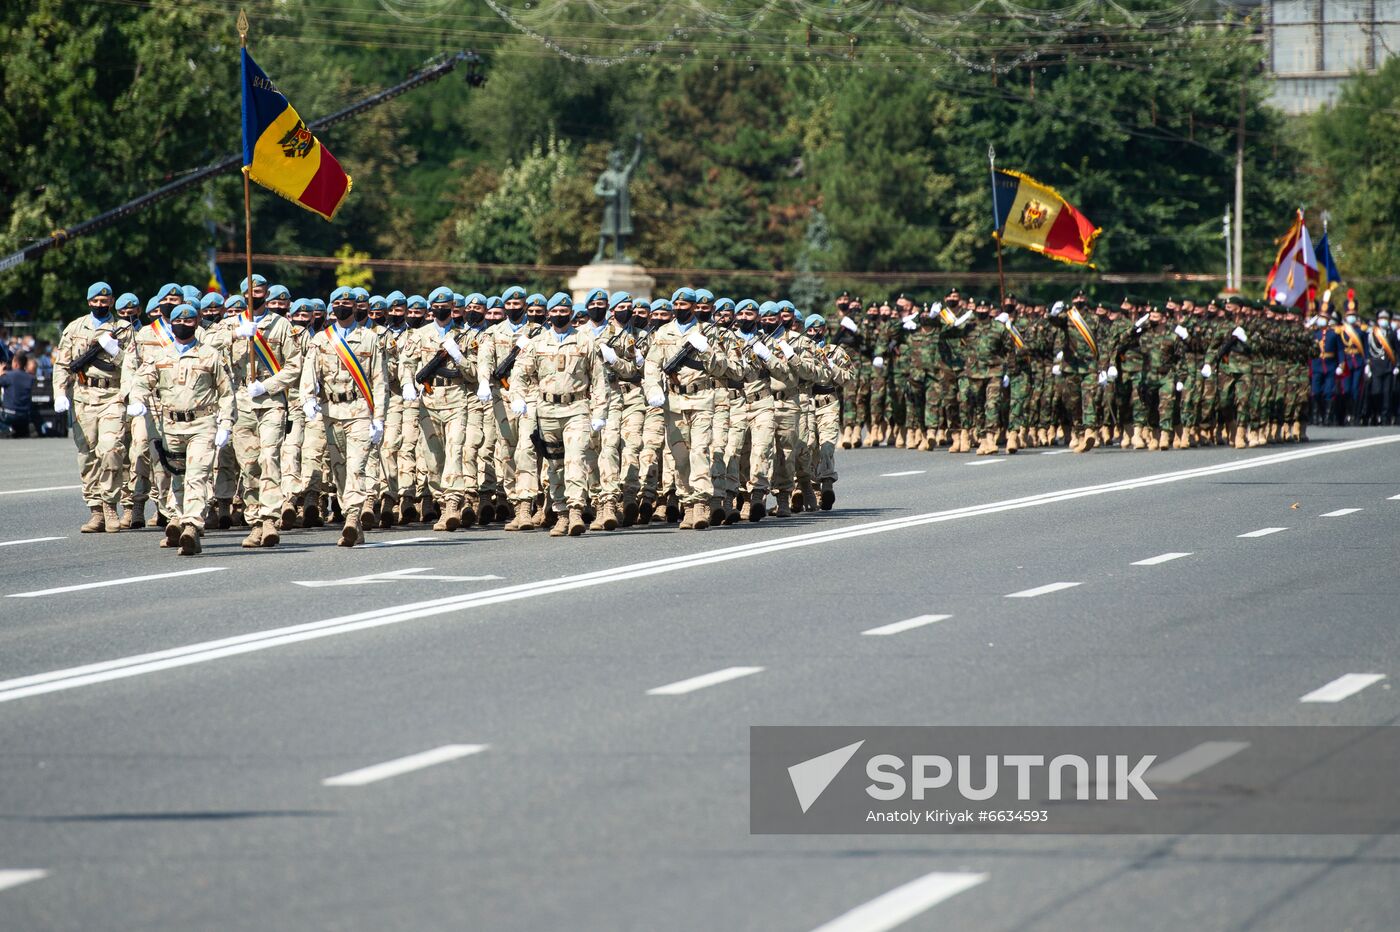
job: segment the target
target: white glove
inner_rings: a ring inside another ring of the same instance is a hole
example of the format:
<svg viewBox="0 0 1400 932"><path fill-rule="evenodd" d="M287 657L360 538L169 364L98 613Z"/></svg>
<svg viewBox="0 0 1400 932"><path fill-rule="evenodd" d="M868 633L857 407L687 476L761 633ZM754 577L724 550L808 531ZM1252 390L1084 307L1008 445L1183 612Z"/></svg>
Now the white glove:
<svg viewBox="0 0 1400 932"><path fill-rule="evenodd" d="M591 424L590 424L592 432L597 433L604 429L606 425L605 419L597 418L591 420Z"/></svg>
<svg viewBox="0 0 1400 932"><path fill-rule="evenodd" d="M230 432L228 428L217 428L215 439L215 445L216 449L222 449L227 443L230 437Z"/></svg>
<svg viewBox="0 0 1400 932"><path fill-rule="evenodd" d="M55 412L61 414L67 412L71 406L67 395L60 394L55 397L53 404Z"/></svg>
<svg viewBox="0 0 1400 932"><path fill-rule="evenodd" d="M1367 378L1371 377L1372 373L1371 367L1368 362L1364 367L1364 373Z"/></svg>
<svg viewBox="0 0 1400 932"><path fill-rule="evenodd" d="M1061 375L1061 368L1058 364L1052 365L1052 375L1057 377Z"/></svg>
<svg viewBox="0 0 1400 932"><path fill-rule="evenodd" d="M937 315L941 313L943 309L943 305L939 302L935 301L929 308L933 315Z"/></svg>
<svg viewBox="0 0 1400 932"><path fill-rule="evenodd" d="M902 318L901 320L903 329L909 330L913 330L917 329L916 316L918 315L912 314Z"/></svg>
<svg viewBox="0 0 1400 932"><path fill-rule="evenodd" d="M414 384L408 383L403 386L402 393L403 400L410 403L418 400L419 394Z"/></svg>
<svg viewBox="0 0 1400 932"><path fill-rule="evenodd" d="M522 398L517 398L511 401L511 409L512 413L518 416L522 416L526 414L527 410L526 401Z"/></svg>
<svg viewBox="0 0 1400 932"><path fill-rule="evenodd" d="M1110 365L1107 370L1107 377L1109 381L1115 381L1119 373L1116 366Z"/></svg>
<svg viewBox="0 0 1400 932"><path fill-rule="evenodd" d="M1002 387L1004 388L1009 387L1010 380L1008 375L1003 375L1002 380Z"/></svg>
<svg viewBox="0 0 1400 932"><path fill-rule="evenodd" d="M1101 370L1098 374L1097 381L1099 385L1106 385L1108 380L1106 372Z"/></svg>
<svg viewBox="0 0 1400 932"><path fill-rule="evenodd" d="M116 355L120 349L120 345L118 341L109 334L104 332L98 335L97 341L103 350L110 355Z"/></svg>
<svg viewBox="0 0 1400 932"><path fill-rule="evenodd" d="M141 417L145 415L147 411L146 407L143 403L137 402L130 402L126 408L126 412L129 417Z"/></svg>
<svg viewBox="0 0 1400 932"><path fill-rule="evenodd" d="M248 338L252 337L256 329L256 325L254 321L246 317L241 317L238 325L235 330L235 336L242 338Z"/></svg>
<svg viewBox="0 0 1400 932"><path fill-rule="evenodd" d="M1184 390L1184 383L1178 380L1175 384L1175 391L1180 392Z"/></svg>
<svg viewBox="0 0 1400 932"><path fill-rule="evenodd" d="M1185 327L1180 325L1174 327L1174 332L1178 338L1184 340L1189 337L1189 333Z"/></svg>
<svg viewBox="0 0 1400 932"><path fill-rule="evenodd" d="M709 347L709 340L697 329L690 331L686 338L686 342L702 353L708 351Z"/></svg>
<svg viewBox="0 0 1400 932"><path fill-rule="evenodd" d="M881 369L885 367L885 363L882 356L877 355L872 360L872 368Z"/></svg>
<svg viewBox="0 0 1400 932"><path fill-rule="evenodd" d="M973 316L974 311L970 309L966 311L954 321L954 326L959 327L963 325Z"/></svg>
<svg viewBox="0 0 1400 932"><path fill-rule="evenodd" d="M1210 364L1206 362L1202 367L1200 371L1201 376L1205 378L1212 378L1213 370Z"/></svg>
<svg viewBox="0 0 1400 932"><path fill-rule="evenodd" d="M1141 331L1146 325L1150 319L1150 314L1145 314L1135 321L1134 325L1135 331Z"/></svg>
<svg viewBox="0 0 1400 932"><path fill-rule="evenodd" d="M255 399L267 394L267 390L260 380L255 380L248 385L247 392L249 399Z"/></svg>
<svg viewBox="0 0 1400 932"><path fill-rule="evenodd" d="M1058 351L1053 359L1057 362L1063 361L1064 355L1063 351Z"/></svg>
<svg viewBox="0 0 1400 932"><path fill-rule="evenodd" d="M653 396L648 396L646 400L649 406L655 408L660 408L664 406L665 402L665 395L655 395Z"/></svg>
<svg viewBox="0 0 1400 932"><path fill-rule="evenodd" d="M441 338L440 345L443 350L446 351L450 358L460 365L464 364L464 357L452 333L448 333Z"/></svg>
<svg viewBox="0 0 1400 932"><path fill-rule="evenodd" d="M1247 336L1245 332L1242 328L1237 326L1232 332L1232 336L1233 336L1242 343L1247 343Z"/></svg>
<svg viewBox="0 0 1400 932"><path fill-rule="evenodd" d="M1052 306L1049 312L1049 316L1054 317L1064 312L1064 301L1056 301Z"/></svg>
<svg viewBox="0 0 1400 932"><path fill-rule="evenodd" d="M320 411L320 406L314 398L309 398L304 401L302 406L305 418L307 422L315 420Z"/></svg>
<svg viewBox="0 0 1400 932"><path fill-rule="evenodd" d="M370 441L371 445L378 445L383 438L384 430L383 420L375 419L371 421Z"/></svg>
<svg viewBox="0 0 1400 932"><path fill-rule="evenodd" d="M995 320L1005 325L1009 325L1011 319L1009 313L1003 312L995 316Z"/></svg>
<svg viewBox="0 0 1400 932"><path fill-rule="evenodd" d="M618 357L615 351L607 344L601 344L599 349L602 357L605 363L610 366L616 365L618 361Z"/></svg>
<svg viewBox="0 0 1400 932"><path fill-rule="evenodd" d="M773 357L771 352L766 345L762 341L756 340L753 343L753 351L756 357L765 362L771 361Z"/></svg>
<svg viewBox="0 0 1400 932"><path fill-rule="evenodd" d="M635 362L637 366L641 367L645 365L645 358L641 351L637 350L635 353Z"/></svg>
<svg viewBox="0 0 1400 932"><path fill-rule="evenodd" d="M791 359L796 353L786 341L780 341L777 345L778 349L783 353L785 359ZM883 360L881 360L881 364L883 365Z"/></svg>
<svg viewBox="0 0 1400 932"><path fill-rule="evenodd" d="M858 333L858 325L848 316L843 316L840 322L840 327L847 330Z"/></svg>
<svg viewBox="0 0 1400 932"><path fill-rule="evenodd" d="M529 339L523 333L515 342L515 347L523 351L529 345Z"/></svg>
<svg viewBox="0 0 1400 932"><path fill-rule="evenodd" d="M485 381L479 381L476 396L481 403L490 403L492 399L492 392L489 384Z"/></svg>
<svg viewBox="0 0 1400 932"><path fill-rule="evenodd" d="M1344 374L1344 369L1342 366L1338 366L1335 371L1335 375L1338 377L1342 377Z"/></svg>
<svg viewBox="0 0 1400 932"><path fill-rule="evenodd" d="M1393 370L1393 375L1396 376L1400 376L1400 367L1398 367Z"/></svg>

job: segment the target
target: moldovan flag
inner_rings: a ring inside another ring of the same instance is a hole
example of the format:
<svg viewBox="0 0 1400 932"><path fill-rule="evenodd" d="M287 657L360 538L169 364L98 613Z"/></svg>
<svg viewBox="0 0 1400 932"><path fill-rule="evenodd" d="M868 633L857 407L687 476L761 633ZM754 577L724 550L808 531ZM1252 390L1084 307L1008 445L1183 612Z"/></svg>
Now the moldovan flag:
<svg viewBox="0 0 1400 932"><path fill-rule="evenodd" d="M996 234L1002 243L1026 248L1063 262L1092 266L1090 259L1096 239L1102 231L1054 190L1019 172L994 169L993 182Z"/></svg>
<svg viewBox="0 0 1400 932"><path fill-rule="evenodd" d="M1294 223L1283 239L1274 264L1266 280L1265 298L1289 307L1303 307L1308 298L1310 289L1316 289L1319 277L1318 261L1305 224L1303 211L1299 209Z"/></svg>
<svg viewBox="0 0 1400 932"><path fill-rule="evenodd" d="M243 48L242 53L242 116L244 159L243 169L250 179L328 220L333 218L351 188L351 180L331 154L307 128L295 110Z"/></svg>

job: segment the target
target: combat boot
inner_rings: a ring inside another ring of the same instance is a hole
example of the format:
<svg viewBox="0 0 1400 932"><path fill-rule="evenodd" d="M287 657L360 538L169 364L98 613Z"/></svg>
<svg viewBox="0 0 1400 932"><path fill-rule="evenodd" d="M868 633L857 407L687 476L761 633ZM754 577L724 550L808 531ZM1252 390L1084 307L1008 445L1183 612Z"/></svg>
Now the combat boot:
<svg viewBox="0 0 1400 932"><path fill-rule="evenodd" d="M1081 448L1078 452L1086 452L1096 446L1096 435L1091 431L1086 431L1082 439Z"/></svg>
<svg viewBox="0 0 1400 932"><path fill-rule="evenodd" d="M1131 436L1131 447L1136 450L1145 449L1148 445L1143 435L1143 430L1141 425L1134 425Z"/></svg>
<svg viewBox="0 0 1400 932"><path fill-rule="evenodd" d="M638 507L638 512L636 520L636 525L646 526L651 522L655 509L655 500L649 497L644 497L641 501Z"/></svg>
<svg viewBox="0 0 1400 932"><path fill-rule="evenodd" d="M537 506L532 522L533 529L541 529L553 520L555 516L552 506L547 500L541 504Z"/></svg>
<svg viewBox="0 0 1400 932"><path fill-rule="evenodd" d="M776 510L773 513L774 517L785 518L792 516L792 512L789 506L789 495L780 490L774 493L777 504Z"/></svg>
<svg viewBox="0 0 1400 932"><path fill-rule="evenodd" d="M1009 431L1007 437L1005 453L1011 455L1017 452L1020 447L1020 431Z"/></svg>
<svg viewBox="0 0 1400 932"><path fill-rule="evenodd" d="M1159 431L1158 446L1158 451L1169 451L1172 447L1172 432L1164 428Z"/></svg>
<svg viewBox="0 0 1400 932"><path fill-rule="evenodd" d="M156 526L163 529L169 523L167 518L158 506L157 506L154 513L153 522Z"/></svg>
<svg viewBox="0 0 1400 932"><path fill-rule="evenodd" d="M408 492L404 492L401 496L398 508L397 520L400 525L404 525L418 521L419 515L415 503L414 496Z"/></svg>
<svg viewBox="0 0 1400 932"><path fill-rule="evenodd" d="M1251 429L1248 433L1248 437L1247 446L1252 448L1266 445L1265 433L1261 430L1255 430Z"/></svg>
<svg viewBox="0 0 1400 932"><path fill-rule="evenodd" d="M709 508L703 503L695 503L691 508L693 512L692 529L699 531L708 529L711 524L709 517Z"/></svg>
<svg viewBox="0 0 1400 932"><path fill-rule="evenodd" d="M375 529L378 525L378 516L374 508L374 503L367 499L365 503L361 506L361 524L364 529Z"/></svg>
<svg viewBox="0 0 1400 932"><path fill-rule="evenodd" d="M282 529L291 529L297 527L300 523L300 519L298 511L297 502L295 498L289 498L284 501L284 505L281 512L281 525Z"/></svg>
<svg viewBox="0 0 1400 932"><path fill-rule="evenodd" d="M1149 425L1142 433L1146 443L1146 448L1150 451L1157 451L1159 448L1157 432L1153 431Z"/></svg>
<svg viewBox="0 0 1400 932"><path fill-rule="evenodd" d="M241 500L234 500L231 507L230 514L231 527L248 527L249 525L246 519L244 504Z"/></svg>
<svg viewBox="0 0 1400 932"><path fill-rule="evenodd" d="M514 504L513 529L508 523L504 529L524 532L533 531L542 524L546 515L546 509L541 508L536 516L533 500L525 499Z"/></svg>
<svg viewBox="0 0 1400 932"><path fill-rule="evenodd" d="M792 513L801 513L804 509L805 500L800 489L795 489L791 492L789 505Z"/></svg>
<svg viewBox="0 0 1400 932"><path fill-rule="evenodd" d="M350 548L364 542L365 537L360 526L360 516L358 512L351 511L346 517L341 533L337 542L338 546Z"/></svg>
<svg viewBox="0 0 1400 932"><path fill-rule="evenodd" d="M723 499L719 497L713 497L708 506L701 506L701 510L706 513L706 521L708 526L720 526L724 521L726 512Z"/></svg>
<svg viewBox="0 0 1400 932"><path fill-rule="evenodd" d="M1303 443L1310 442L1306 432L1308 426L1306 422L1300 421L1295 421L1293 425L1294 439L1298 442Z"/></svg>
<svg viewBox="0 0 1400 932"><path fill-rule="evenodd" d="M424 523L429 523L437 521L441 515L440 509L430 494L424 493L420 498L420 513Z"/></svg>
<svg viewBox="0 0 1400 932"><path fill-rule="evenodd" d="M739 493L728 495L727 508L723 523L726 525L734 525L741 519L738 503L740 499L747 500L747 493Z"/></svg>
<svg viewBox="0 0 1400 932"><path fill-rule="evenodd" d="M134 504L127 506L120 519L119 525L120 529L125 530L133 529L134 513ZM144 520L141 525L144 527Z"/></svg>
<svg viewBox="0 0 1400 932"><path fill-rule="evenodd" d="M831 511L835 501L834 487L834 480L829 478L820 480L820 509L823 511Z"/></svg>
<svg viewBox="0 0 1400 932"><path fill-rule="evenodd" d="M615 503L610 500L602 504L600 511L599 520L604 531L612 531L617 529L619 525L619 521Z"/></svg>
<svg viewBox="0 0 1400 932"><path fill-rule="evenodd" d="M178 537L179 554L183 556L192 556L200 553L202 549L196 528L191 524L185 524Z"/></svg>
<svg viewBox="0 0 1400 932"><path fill-rule="evenodd" d="M895 448L902 449L906 447L906 430L902 427L896 427L892 429L893 437L893 445Z"/></svg>
<svg viewBox="0 0 1400 932"><path fill-rule="evenodd" d="M276 547L280 542L280 536L277 528L275 522L269 519L261 522L262 532L262 536L261 547Z"/></svg>
<svg viewBox="0 0 1400 932"><path fill-rule="evenodd" d="M477 500L476 495L472 494L464 495L459 505L460 526L464 529L470 528L476 525L477 519Z"/></svg>
<svg viewBox="0 0 1400 932"><path fill-rule="evenodd" d="M623 506L623 510L620 523L623 528L630 527L637 523L639 508L636 499L629 497Z"/></svg>
<svg viewBox="0 0 1400 932"><path fill-rule="evenodd" d="M853 427L852 443L854 448L858 449L863 446L863 426L858 424Z"/></svg>
<svg viewBox="0 0 1400 932"><path fill-rule="evenodd" d="M584 519L584 509L576 507L570 507L568 510L568 517L567 532L570 537L575 537L582 536L588 528L588 524Z"/></svg>
<svg viewBox="0 0 1400 932"><path fill-rule="evenodd" d="M818 500L814 486L811 479L802 479L800 483L803 507L803 510L807 512L814 512L818 510Z"/></svg>
<svg viewBox="0 0 1400 932"><path fill-rule="evenodd" d="M258 523L253 526L249 533L241 543L241 547L247 549L253 549L260 548L262 544L263 531L262 524Z"/></svg>
<svg viewBox="0 0 1400 932"><path fill-rule="evenodd" d="M306 493L305 502L302 513L302 526L308 528L319 528L324 526L324 521L321 509L321 499L319 494Z"/></svg>
<svg viewBox="0 0 1400 932"><path fill-rule="evenodd" d="M560 513L549 531L549 536L554 537L560 537L567 536L569 532L569 519L567 515Z"/></svg>
<svg viewBox="0 0 1400 932"><path fill-rule="evenodd" d="M104 529L106 533L118 533L121 529L121 516L119 515L115 504L109 503L104 503L102 507L104 520Z"/></svg>
<svg viewBox="0 0 1400 932"><path fill-rule="evenodd" d="M99 533L105 531L105 521L103 508L100 506L90 506L90 519L80 527L80 533Z"/></svg>
<svg viewBox="0 0 1400 932"><path fill-rule="evenodd" d="M696 507L687 506L683 510L683 514L677 529L681 530L689 530L694 528L697 511Z"/></svg>
<svg viewBox="0 0 1400 932"><path fill-rule="evenodd" d="M455 499L451 496L445 500L438 520L433 526L433 531L444 531L449 532L457 530L461 526L460 515Z"/></svg>
<svg viewBox="0 0 1400 932"><path fill-rule="evenodd" d="M164 535L161 540L159 546L164 549L170 549L177 548L181 540L182 530L180 525L172 521L167 523L164 529Z"/></svg>
<svg viewBox="0 0 1400 932"><path fill-rule="evenodd" d="M500 511L490 497L479 499L477 506L477 514L476 518L477 522L480 526L485 526L490 524L501 516Z"/></svg>
<svg viewBox="0 0 1400 932"><path fill-rule="evenodd" d="M767 492L755 490L751 492L748 500L745 505L741 515L744 519L752 523L760 521L766 515L766 502Z"/></svg>
<svg viewBox="0 0 1400 932"><path fill-rule="evenodd" d="M1237 424L1233 429L1233 435L1232 446L1236 449L1242 449L1247 446L1246 431L1245 427Z"/></svg>
<svg viewBox="0 0 1400 932"><path fill-rule="evenodd" d="M214 526L221 530L228 530L231 526L231 520L230 501L226 499L220 499L215 502L213 520Z"/></svg>
<svg viewBox="0 0 1400 932"><path fill-rule="evenodd" d="M995 431L988 431L984 435L975 455L986 455L995 454L998 450L997 440Z"/></svg>
<svg viewBox="0 0 1400 932"><path fill-rule="evenodd" d="M840 444L842 449L850 449L850 428L843 426L840 436Z"/></svg>

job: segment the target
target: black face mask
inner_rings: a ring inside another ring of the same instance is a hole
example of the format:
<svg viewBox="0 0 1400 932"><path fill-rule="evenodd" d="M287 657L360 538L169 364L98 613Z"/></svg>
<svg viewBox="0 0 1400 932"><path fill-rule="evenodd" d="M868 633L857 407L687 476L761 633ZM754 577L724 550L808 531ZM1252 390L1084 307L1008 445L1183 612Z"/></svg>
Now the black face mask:
<svg viewBox="0 0 1400 932"><path fill-rule="evenodd" d="M562 333L568 330L571 322L571 314L560 314L556 315L552 314L548 318L550 324L556 332Z"/></svg>
<svg viewBox="0 0 1400 932"><path fill-rule="evenodd" d="M404 325L405 317L403 314L388 314L388 322L390 327L396 329L400 328Z"/></svg>
<svg viewBox="0 0 1400 932"><path fill-rule="evenodd" d="M687 324L694 319L694 314L693 309L678 309L674 311L674 317L677 322L681 324Z"/></svg>
<svg viewBox="0 0 1400 932"><path fill-rule="evenodd" d="M633 312L629 307L628 309L615 309L613 315L619 326L624 327L628 326L632 318Z"/></svg>
<svg viewBox="0 0 1400 932"><path fill-rule="evenodd" d="M508 318L512 323L519 324L523 318L525 313L524 308L518 309L507 309L506 314Z"/></svg>
<svg viewBox="0 0 1400 932"><path fill-rule="evenodd" d="M468 325L472 327L479 327L484 321L484 312L478 311L468 310L465 315Z"/></svg>
<svg viewBox="0 0 1400 932"><path fill-rule="evenodd" d="M607 307L598 308L589 307L586 312L589 319L595 324L601 324L607 315Z"/></svg>
<svg viewBox="0 0 1400 932"><path fill-rule="evenodd" d="M693 312L696 319L703 323L709 322L712 318L712 308L702 310L697 307Z"/></svg>
<svg viewBox="0 0 1400 932"><path fill-rule="evenodd" d="M343 326L347 324L354 318L355 312L354 307L339 307L337 308L332 308L332 312L337 322Z"/></svg>
<svg viewBox="0 0 1400 932"><path fill-rule="evenodd" d="M757 328L757 321L749 318L742 318L737 320L738 329L745 334L752 334Z"/></svg>
<svg viewBox="0 0 1400 932"><path fill-rule="evenodd" d="M365 322L368 318L369 312L367 308L362 311L358 309L355 310L355 319L361 323Z"/></svg>
<svg viewBox="0 0 1400 932"><path fill-rule="evenodd" d="M256 313L261 313L265 304L265 297L253 297L251 306L255 314Z"/></svg>
<svg viewBox="0 0 1400 932"><path fill-rule="evenodd" d="M171 329L176 339L182 342L187 342L192 339L197 328L197 324L187 319L183 319L171 324Z"/></svg>
<svg viewBox="0 0 1400 932"><path fill-rule="evenodd" d="M206 314L201 317L201 324L206 327L211 327L218 323L221 318L218 314Z"/></svg>
<svg viewBox="0 0 1400 932"><path fill-rule="evenodd" d="M771 334L775 334L781 332L783 329L783 323L780 317L771 322L763 322L764 329Z"/></svg>
<svg viewBox="0 0 1400 932"><path fill-rule="evenodd" d="M451 308L433 308L432 311L433 318L441 325L445 325L450 319L452 313Z"/></svg>
<svg viewBox="0 0 1400 932"><path fill-rule="evenodd" d="M654 331L665 322L661 319L656 317L651 317L648 321L646 329L649 331Z"/></svg>
<svg viewBox="0 0 1400 932"><path fill-rule="evenodd" d="M413 328L423 325L424 321L424 316L420 313L415 314L407 314L405 318L405 322L408 327Z"/></svg>
<svg viewBox="0 0 1400 932"><path fill-rule="evenodd" d="M532 323L543 324L546 320L546 313L543 311L539 311L535 312L527 312L527 317Z"/></svg>

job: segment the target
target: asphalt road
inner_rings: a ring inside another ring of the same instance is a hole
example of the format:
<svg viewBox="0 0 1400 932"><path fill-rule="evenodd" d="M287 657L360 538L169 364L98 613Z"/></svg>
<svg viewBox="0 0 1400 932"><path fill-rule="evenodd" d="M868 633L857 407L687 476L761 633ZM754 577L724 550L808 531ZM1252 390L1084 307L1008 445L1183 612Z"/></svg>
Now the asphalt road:
<svg viewBox="0 0 1400 932"><path fill-rule="evenodd" d="M1314 429L1316 443L1268 449L970 457L884 449L843 452L836 511L694 534L658 528L553 540L542 534L370 532L371 548L342 551L332 530L290 532L276 551L242 552L239 532L212 533L194 560L157 549L159 531L84 536L71 444L60 440L0 442L0 929L396 929L805 930L820 929L1251 930L1394 929L1400 910L1400 845L1394 836L773 836L749 834L748 727L763 724L1316 724L1393 725L1400 714L1400 432ZM1348 674L1381 674L1343 696L1325 703L1300 699ZM861 632L930 613L948 617L883 637ZM723 681L671 694L648 691L719 671ZM914 881L913 908L882 896ZM409 757L401 772L363 769Z"/></svg>

